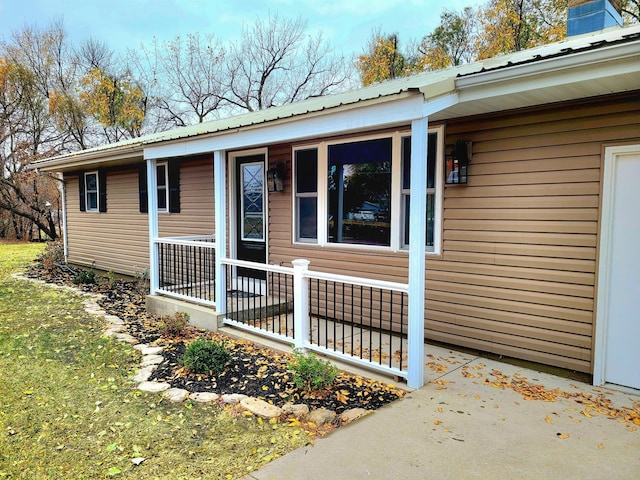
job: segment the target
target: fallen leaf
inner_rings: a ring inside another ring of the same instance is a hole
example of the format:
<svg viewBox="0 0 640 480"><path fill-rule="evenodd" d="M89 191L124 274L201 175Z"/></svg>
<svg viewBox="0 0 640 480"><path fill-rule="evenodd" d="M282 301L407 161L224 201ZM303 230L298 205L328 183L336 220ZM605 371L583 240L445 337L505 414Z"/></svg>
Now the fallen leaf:
<svg viewBox="0 0 640 480"><path fill-rule="evenodd" d="M552 422L551 418L548 416L546 416L545 419L546 423L551 424Z"/></svg>
<svg viewBox="0 0 640 480"><path fill-rule="evenodd" d="M600 449L604 449L605 447L602 443L598 445L599 450Z"/></svg>
<svg viewBox="0 0 640 480"><path fill-rule="evenodd" d="M569 438L569 434L565 434L557 433L557 437L561 439L564 439Z"/></svg>
<svg viewBox="0 0 640 480"><path fill-rule="evenodd" d="M437 419L435 421L434 419L434 424L436 425L440 425L441 423L441 421Z"/></svg>
<svg viewBox="0 0 640 480"><path fill-rule="evenodd" d="M443 408L442 407L438 407L437 410L440 414L441 413L443 412Z"/></svg>

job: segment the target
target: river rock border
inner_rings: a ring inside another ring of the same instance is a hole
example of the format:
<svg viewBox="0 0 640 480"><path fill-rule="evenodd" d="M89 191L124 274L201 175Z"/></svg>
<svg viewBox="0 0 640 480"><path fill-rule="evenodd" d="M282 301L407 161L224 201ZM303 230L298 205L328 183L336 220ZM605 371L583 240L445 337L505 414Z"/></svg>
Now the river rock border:
<svg viewBox="0 0 640 480"><path fill-rule="evenodd" d="M105 297L97 293L86 292L74 287L49 283L42 280L28 277L16 273L12 277L18 280L29 281L72 292L86 298L83 303L85 311L104 320L103 336L112 337L117 341L130 344L142 354L140 366L136 374L129 378L138 384L137 389L144 392L159 393L167 400L178 403L189 399L196 402L216 402L222 405L234 405L258 417L266 419L293 418L310 422L318 426L329 424L339 426L347 424L372 412L361 408L355 408L346 410L339 416L332 410L321 408L310 411L306 404L286 404L279 408L261 399L241 394L218 394L210 392L191 392L178 388L172 388L169 383L148 381L157 366L165 359L162 355L163 347L137 343L137 339L127 332L126 323L116 315L109 314L97 303Z"/></svg>

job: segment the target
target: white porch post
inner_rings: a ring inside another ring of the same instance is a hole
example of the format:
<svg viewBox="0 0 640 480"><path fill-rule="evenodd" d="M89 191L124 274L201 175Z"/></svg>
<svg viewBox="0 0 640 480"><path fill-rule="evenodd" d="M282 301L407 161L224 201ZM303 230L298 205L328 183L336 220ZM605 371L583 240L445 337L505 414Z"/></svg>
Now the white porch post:
<svg viewBox="0 0 640 480"><path fill-rule="evenodd" d="M412 121L411 138L411 167L410 182L411 194L409 223L410 227L409 238L409 271L408 280L409 286L408 327L408 368L407 385L411 388L421 388L424 384L424 316L425 294L425 250L426 238L425 229L426 207L427 155L428 123L427 117Z"/></svg>
<svg viewBox="0 0 640 480"><path fill-rule="evenodd" d="M149 259L150 263L149 268L150 290L150 295L155 295L159 287L158 267L159 263L158 247L154 240L159 236L158 219L157 190L157 178L156 159L147 159L147 187L148 209L149 235Z"/></svg>
<svg viewBox="0 0 640 480"><path fill-rule="evenodd" d="M226 215L226 158L225 151L217 150L214 153L214 208L215 242L216 246L215 251L215 298L216 312L221 313L226 313L226 292L227 288L226 283L225 267L221 260L227 256L226 249L226 238L227 234Z"/></svg>
<svg viewBox="0 0 640 480"><path fill-rule="evenodd" d="M304 349L305 345L309 340L309 324L307 320L309 317L309 312L308 297L309 293L308 280L303 275L308 269L310 261L305 259L294 259L292 263L294 271L293 287L294 301L294 347L297 349Z"/></svg>

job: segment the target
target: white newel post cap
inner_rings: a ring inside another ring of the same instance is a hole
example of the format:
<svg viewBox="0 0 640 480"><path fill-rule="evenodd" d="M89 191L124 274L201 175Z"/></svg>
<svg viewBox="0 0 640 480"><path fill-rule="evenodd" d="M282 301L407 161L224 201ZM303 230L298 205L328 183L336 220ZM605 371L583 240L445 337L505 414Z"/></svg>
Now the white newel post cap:
<svg viewBox="0 0 640 480"><path fill-rule="evenodd" d="M310 265L310 261L306 259L293 259L292 262L293 267L297 269L307 270L309 265Z"/></svg>

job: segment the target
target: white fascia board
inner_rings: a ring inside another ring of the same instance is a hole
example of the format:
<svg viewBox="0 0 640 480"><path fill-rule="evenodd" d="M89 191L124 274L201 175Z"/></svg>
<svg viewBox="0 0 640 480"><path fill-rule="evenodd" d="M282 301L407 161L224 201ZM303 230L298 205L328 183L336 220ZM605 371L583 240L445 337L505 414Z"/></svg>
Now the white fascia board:
<svg viewBox="0 0 640 480"><path fill-rule="evenodd" d="M636 42L618 45L530 63L514 67L470 75L456 80L456 86L460 94L460 102L466 102L505 94L523 92L583 81L590 81L622 74L640 73L640 49Z"/></svg>
<svg viewBox="0 0 640 480"><path fill-rule="evenodd" d="M457 92L456 92L440 97L434 100L428 101L423 104L423 117L429 117L434 114L441 111L451 107L455 105L459 102L459 96Z"/></svg>
<svg viewBox="0 0 640 480"><path fill-rule="evenodd" d="M141 161L143 158L143 150L141 145L136 145L118 149L103 148L94 152L79 151L74 153L51 160L46 159L30 164L35 168L41 171L60 171L61 169L68 170L75 168L85 167L90 164L95 165L104 162L125 161L136 160Z"/></svg>
<svg viewBox="0 0 640 480"><path fill-rule="evenodd" d="M212 152L216 150L231 150L274 143L314 138L345 132L381 127L388 125L408 123L423 116L423 95L417 94L412 96L362 107L319 115L295 118L288 122L250 128L202 138L186 139L168 144L144 147L144 158L166 158Z"/></svg>

